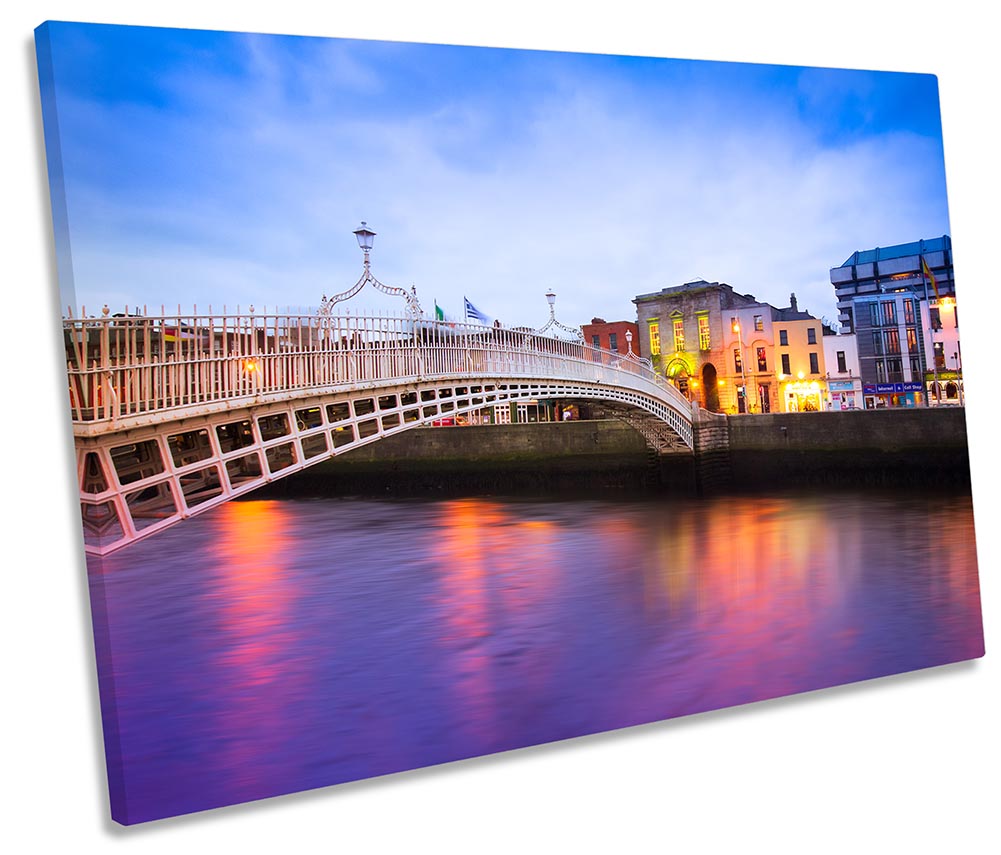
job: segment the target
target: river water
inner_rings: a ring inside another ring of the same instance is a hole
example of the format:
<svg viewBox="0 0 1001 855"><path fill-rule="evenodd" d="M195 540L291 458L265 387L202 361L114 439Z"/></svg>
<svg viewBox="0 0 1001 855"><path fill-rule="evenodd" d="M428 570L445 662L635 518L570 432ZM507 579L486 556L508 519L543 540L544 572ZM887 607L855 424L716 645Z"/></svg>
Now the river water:
<svg viewBox="0 0 1001 855"><path fill-rule="evenodd" d="M133 823L977 657L984 648L970 497L836 492L819 496L788 493L678 500L525 501L482 498L400 502L348 499L234 501L119 552L89 569L113 813L120 822Z"/></svg>

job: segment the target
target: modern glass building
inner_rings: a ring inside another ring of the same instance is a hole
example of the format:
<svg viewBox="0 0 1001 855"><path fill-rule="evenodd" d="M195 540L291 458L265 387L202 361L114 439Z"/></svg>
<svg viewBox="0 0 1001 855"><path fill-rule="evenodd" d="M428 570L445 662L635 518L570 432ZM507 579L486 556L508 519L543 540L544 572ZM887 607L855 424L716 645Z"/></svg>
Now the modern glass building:
<svg viewBox="0 0 1001 855"><path fill-rule="evenodd" d="M948 235L937 238L855 252L845 263L829 272L837 297L840 322L847 331L856 334L865 407L872 408L962 403L962 383L951 240Z"/></svg>

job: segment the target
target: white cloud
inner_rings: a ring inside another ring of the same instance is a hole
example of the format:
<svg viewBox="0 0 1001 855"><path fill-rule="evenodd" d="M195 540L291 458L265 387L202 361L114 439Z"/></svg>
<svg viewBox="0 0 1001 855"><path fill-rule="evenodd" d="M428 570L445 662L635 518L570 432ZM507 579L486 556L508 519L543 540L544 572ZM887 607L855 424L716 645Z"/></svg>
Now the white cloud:
<svg viewBox="0 0 1001 855"><path fill-rule="evenodd" d="M350 231L364 218L378 231L372 269L387 284L416 286L427 309L434 300L458 315L463 295L508 324L541 324L547 318L546 289L558 292L557 316L568 324L633 316L632 297L702 275L781 306L795 290L801 307L833 317L834 296L826 272L857 249L939 235L947 228L940 148L925 138L902 133L820 144L818 130L776 107L737 110L728 123L723 103L685 100L645 110L642 98L620 98L612 87L535 80L536 97L500 104L444 95L427 111L378 107L350 113L330 93L331 79L377 100L386 90L373 71L341 44L320 52L317 65L292 60L266 39L248 39L254 72L240 88L208 81L213 109L175 117L167 138L150 141L157 152L181 144L191 183L165 188L161 197L95 187L71 199L71 210L101 212L74 247L78 296L88 304L128 293L141 302L271 302L315 305L322 294L347 289L359 275L362 261ZM356 299L359 307L392 305L374 291ZM109 127L130 133L112 112L104 117ZM518 120L508 129L499 117Z"/></svg>

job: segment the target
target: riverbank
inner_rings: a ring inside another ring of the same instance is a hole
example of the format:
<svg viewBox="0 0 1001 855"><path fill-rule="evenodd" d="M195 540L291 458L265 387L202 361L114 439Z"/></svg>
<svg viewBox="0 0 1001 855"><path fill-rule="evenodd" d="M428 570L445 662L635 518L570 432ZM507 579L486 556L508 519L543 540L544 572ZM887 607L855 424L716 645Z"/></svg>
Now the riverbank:
<svg viewBox="0 0 1001 855"><path fill-rule="evenodd" d="M717 448L699 450L699 465L691 452L656 457L636 430L615 420L430 428L415 428L349 452L257 491L254 495L391 495L402 496L512 494L596 495L609 492L640 493L663 492L689 494L790 486L901 486L969 490L970 469L963 409L777 414L712 418Z"/></svg>

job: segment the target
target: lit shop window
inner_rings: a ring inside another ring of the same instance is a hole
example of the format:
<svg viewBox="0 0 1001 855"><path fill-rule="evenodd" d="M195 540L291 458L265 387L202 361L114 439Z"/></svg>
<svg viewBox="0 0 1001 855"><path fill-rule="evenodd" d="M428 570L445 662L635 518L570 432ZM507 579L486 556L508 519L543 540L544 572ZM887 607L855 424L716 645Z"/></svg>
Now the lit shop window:
<svg viewBox="0 0 1001 855"><path fill-rule="evenodd" d="M649 324L650 350L652 355L659 355L661 352L660 336L658 323L654 322Z"/></svg>

